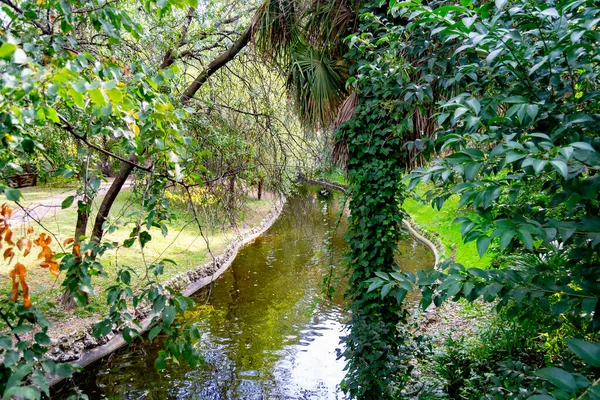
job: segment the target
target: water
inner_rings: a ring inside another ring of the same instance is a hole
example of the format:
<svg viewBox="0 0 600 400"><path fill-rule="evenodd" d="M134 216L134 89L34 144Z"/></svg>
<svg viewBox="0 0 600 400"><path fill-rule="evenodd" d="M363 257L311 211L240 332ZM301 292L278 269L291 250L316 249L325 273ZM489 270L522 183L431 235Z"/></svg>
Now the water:
<svg viewBox="0 0 600 400"><path fill-rule="evenodd" d="M336 349L340 349L339 338L343 333L343 323L347 317L344 311L343 293L346 285L339 266L346 248L343 238L347 225L343 218L331 239L331 259L322 247L327 234L336 226L341 205L340 196L307 188L289 199L281 216L267 232L240 251L230 268L209 288L204 289L194 296L197 305L184 316L186 323L196 325L203 334L197 344L206 361L195 370L183 365L168 364L167 371L157 372L152 365L162 344L138 343L121 350L90 367L63 388L76 384L92 399L110 398L145 399L342 399L338 386L344 375L344 360L337 360ZM425 246L410 238L401 243L399 261L404 269L413 271L433 267L433 256ZM332 300L322 300L322 282L331 260L337 267L333 273L336 291Z"/></svg>

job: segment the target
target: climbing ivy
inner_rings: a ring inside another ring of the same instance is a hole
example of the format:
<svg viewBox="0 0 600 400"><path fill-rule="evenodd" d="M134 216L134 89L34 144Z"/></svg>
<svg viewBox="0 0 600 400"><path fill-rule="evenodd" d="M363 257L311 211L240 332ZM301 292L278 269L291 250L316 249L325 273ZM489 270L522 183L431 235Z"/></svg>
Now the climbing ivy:
<svg viewBox="0 0 600 400"><path fill-rule="evenodd" d="M345 57L352 62L350 84L354 86L359 102L352 118L338 129L338 139L346 142L348 149L347 169L351 193L349 228L347 237L350 247L347 261L351 268L348 295L352 314L349 333L344 339L348 373L342 385L343 389L353 398L376 399L396 397L410 375L408 343L398 324L406 321L408 312L403 308L402 302L411 286L409 282L414 276L403 273L393 259L402 231L403 212L399 207L406 194L400 183L407 153L402 149L412 126L412 117L402 103L397 100L403 86L409 82L402 57L387 43L400 38L390 38L391 30L384 13L378 13L377 2L366 2L360 14L360 25L356 33L348 39L349 50ZM405 285L383 284L381 278L389 280L390 276L404 282Z"/></svg>

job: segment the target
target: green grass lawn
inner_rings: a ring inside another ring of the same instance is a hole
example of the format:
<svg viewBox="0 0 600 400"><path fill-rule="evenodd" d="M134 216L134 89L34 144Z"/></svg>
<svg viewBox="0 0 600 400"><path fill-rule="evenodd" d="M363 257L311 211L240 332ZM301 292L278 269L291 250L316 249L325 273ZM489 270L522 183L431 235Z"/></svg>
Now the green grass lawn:
<svg viewBox="0 0 600 400"><path fill-rule="evenodd" d="M468 268L474 267L485 269L489 268L494 255L490 250L483 258L479 257L475 242L464 243L459 229L461 225L451 223L459 216L472 214L472 212L465 210L459 210L458 205L459 200L457 196L451 196L444 204L441 210L433 209L429 203L422 203L411 198L404 201L404 208L418 225L422 227L431 233L438 236L446 248L446 257L452 256L452 248L455 252L455 261L462 264Z"/></svg>
<svg viewBox="0 0 600 400"><path fill-rule="evenodd" d="M40 201L51 197L64 195L69 192L73 191L76 187L51 187L36 186L32 187L28 187L19 189L23 196L20 202L25 207L29 206ZM2 193L0 193L0 204L5 203L10 203L6 198L6 196Z"/></svg>
<svg viewBox="0 0 600 400"><path fill-rule="evenodd" d="M165 237L157 227L150 230L152 240L144 247L144 257L147 264L165 258L175 261L176 265L166 264L162 280L166 280L184 271L190 270L211 260L205 240L200 236L197 224L192 222L192 214L183 207L174 207L172 211L174 218L168 225L168 233ZM75 309L72 313L79 317L100 317L107 309L104 290L111 285L118 270L123 266L131 267L134 272L133 283L143 277L146 269L138 242L130 248L119 247L104 254L100 259L109 278L94 277L95 295L91 296L91 302L87 307ZM65 316L65 312L56 305L63 291L60 284L64 275L62 273L57 280L47 270L40 267L36 258L39 250L35 248L28 257L21 260L28 268L27 279L31 288L31 299L45 311L52 319L56 320ZM138 212L140 207L139 201L131 191L124 191L119 194L111 211L111 218L122 220L122 225L116 231L106 235L106 239L120 245L127 239L137 218L132 214ZM64 240L73 236L75 224L77 218L76 205L68 209L56 211L42 220L44 227L55 235L51 248L56 252L61 251L58 241L62 244ZM214 255L219 255L237 233L226 224L217 225L205 216L200 220L211 250ZM241 226L257 226L273 205L271 200L246 199L243 215L238 216L237 223ZM6 281L0 287L0 295L9 296L10 286L8 275L9 267L4 261L0 269L3 277ZM95 200L88 227L90 233L95 217L95 213L102 197ZM44 189L34 193L56 193ZM37 232L42 231L38 225L32 224ZM20 235L19 229L25 228L17 228L14 235Z"/></svg>

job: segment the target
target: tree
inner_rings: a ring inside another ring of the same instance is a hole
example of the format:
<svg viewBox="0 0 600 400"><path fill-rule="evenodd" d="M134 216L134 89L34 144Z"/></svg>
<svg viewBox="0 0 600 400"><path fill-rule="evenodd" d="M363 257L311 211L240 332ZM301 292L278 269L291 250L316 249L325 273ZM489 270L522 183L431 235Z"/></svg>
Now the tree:
<svg viewBox="0 0 600 400"><path fill-rule="evenodd" d="M460 197L460 205L475 210L476 218L457 218L465 241L475 241L480 254L485 254L492 243L511 257L500 269L485 271L457 264L445 264L445 270L419 274L418 284L423 292L422 306L460 299L495 302L497 309L505 308L517 321L541 314L554 322L539 328L552 335L568 324L575 338L560 338L571 353L563 355L562 364L549 364L528 376L529 385L518 385L518 395L541 395L545 398L593 398L598 389L597 363L598 333L598 270L600 237L598 169L600 164L598 133L598 59L594 46L599 38L597 28L600 9L593 1L560 1L552 4L524 0L509 3L502 1L477 5L469 1L456 5L441 1L423 5L412 2L397 3L394 12L410 20L406 28L393 28L387 36L389 43L399 47L406 59L417 59L426 54L428 61L411 64L413 80L399 89L398 97L412 103L412 111L424 106L434 107L438 127L435 148L442 156L426 169L416 169L407 177L411 187L419 183L433 183L429 196L433 206L441 208L448 197L454 194ZM406 281L383 277L372 281L379 286L402 287ZM502 388L493 388L504 396L518 396L507 380ZM446 95L434 106L435 92ZM407 39L394 42L393 35Z"/></svg>

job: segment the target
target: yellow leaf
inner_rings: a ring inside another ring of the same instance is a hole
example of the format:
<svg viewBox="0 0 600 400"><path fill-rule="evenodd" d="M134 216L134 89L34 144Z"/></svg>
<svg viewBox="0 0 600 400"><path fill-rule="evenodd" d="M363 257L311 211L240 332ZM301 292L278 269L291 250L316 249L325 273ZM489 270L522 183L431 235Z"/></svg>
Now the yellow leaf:
<svg viewBox="0 0 600 400"><path fill-rule="evenodd" d="M128 124L129 129L131 129L135 136L138 136L140 133L140 129L135 122L132 122Z"/></svg>

